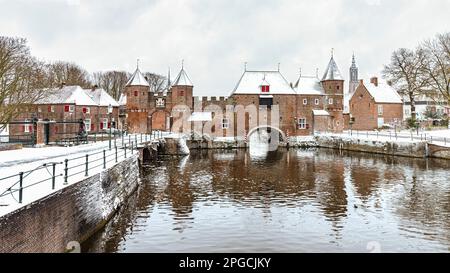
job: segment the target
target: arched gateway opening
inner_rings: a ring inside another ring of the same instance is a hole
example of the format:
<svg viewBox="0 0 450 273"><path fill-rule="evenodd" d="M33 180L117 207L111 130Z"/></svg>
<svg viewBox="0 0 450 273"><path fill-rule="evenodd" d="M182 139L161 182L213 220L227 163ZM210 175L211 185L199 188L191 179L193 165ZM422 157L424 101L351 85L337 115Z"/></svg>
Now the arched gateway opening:
<svg viewBox="0 0 450 273"><path fill-rule="evenodd" d="M266 125L262 125L264 126L259 126L252 129L251 129L247 135L247 140L250 142L254 141L258 141L262 143L265 141L269 144L271 143L275 143L280 144L278 143L286 141L286 137L284 133L278 128L272 126Z"/></svg>

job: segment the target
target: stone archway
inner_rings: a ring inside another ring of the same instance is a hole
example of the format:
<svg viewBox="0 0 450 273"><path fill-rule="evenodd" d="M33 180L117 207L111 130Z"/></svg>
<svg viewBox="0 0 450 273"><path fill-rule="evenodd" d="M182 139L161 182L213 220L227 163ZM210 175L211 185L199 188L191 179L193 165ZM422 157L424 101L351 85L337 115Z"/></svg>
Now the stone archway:
<svg viewBox="0 0 450 273"><path fill-rule="evenodd" d="M247 140L250 140L252 135L256 132L261 130L265 130L266 131L270 134L273 135L274 132L277 132L279 136L278 142L283 142L287 139L284 133L279 128L268 125L260 125L262 126L258 126L250 130L248 134L247 135Z"/></svg>

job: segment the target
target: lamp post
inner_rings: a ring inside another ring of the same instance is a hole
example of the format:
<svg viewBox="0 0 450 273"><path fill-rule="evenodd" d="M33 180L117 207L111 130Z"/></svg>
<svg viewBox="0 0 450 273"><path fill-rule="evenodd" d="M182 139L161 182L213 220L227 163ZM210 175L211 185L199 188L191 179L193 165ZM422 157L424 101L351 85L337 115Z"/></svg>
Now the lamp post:
<svg viewBox="0 0 450 273"><path fill-rule="evenodd" d="M111 146L111 142L112 126L112 120L111 115L112 117L113 108L111 104L110 103L108 107L109 123L109 149L110 151L112 147Z"/></svg>

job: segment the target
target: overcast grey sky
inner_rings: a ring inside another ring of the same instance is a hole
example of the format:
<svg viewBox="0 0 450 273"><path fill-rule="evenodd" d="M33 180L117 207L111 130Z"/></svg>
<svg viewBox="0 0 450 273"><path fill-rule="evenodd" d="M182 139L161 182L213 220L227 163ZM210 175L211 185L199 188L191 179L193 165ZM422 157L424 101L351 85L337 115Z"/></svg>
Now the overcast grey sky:
<svg viewBox="0 0 450 273"><path fill-rule="evenodd" d="M367 78L374 74L379 74L384 64L388 62L392 51L400 47L415 47L421 40L433 37L437 33L450 31L449 0L301 0L282 0L274 1L252 0L93 0L0 0L0 35L26 37L35 56L47 61L60 60L76 62L91 72L116 69L132 72L135 68L137 57L141 60L141 69L166 75L170 65L173 78L178 72L183 58L185 67L195 86L194 91L195 95L228 95L237 83L244 69L244 62L248 62L248 69L260 70L267 69L277 69L277 64L281 62L281 71L289 81L296 81L300 66L304 74L314 75L317 67L321 77L329 60L331 48L335 49L335 60L347 81L352 51L356 53L361 78Z"/></svg>

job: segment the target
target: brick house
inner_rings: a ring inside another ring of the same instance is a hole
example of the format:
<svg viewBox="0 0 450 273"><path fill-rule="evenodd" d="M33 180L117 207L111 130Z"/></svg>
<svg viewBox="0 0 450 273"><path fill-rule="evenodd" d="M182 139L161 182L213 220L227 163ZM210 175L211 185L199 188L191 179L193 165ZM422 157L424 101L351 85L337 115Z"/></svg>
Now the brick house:
<svg viewBox="0 0 450 273"><path fill-rule="evenodd" d="M387 124L391 126L400 125L403 118L403 101L399 94L390 86L384 83L379 83L377 76L370 79L370 84L364 84L362 79L349 101L351 118L355 121L352 125L352 129L359 130L372 130L380 128Z"/></svg>
<svg viewBox="0 0 450 273"><path fill-rule="evenodd" d="M29 136L38 133L45 139L45 143L53 142L63 138L72 137L80 132L80 123L88 133L96 133L105 130L111 126L114 127L118 117L119 105L105 90L96 88L90 89L83 89L79 86L67 86L63 85L59 88L46 90L46 96L40 99L33 104L24 106L20 109L21 113L16 117L14 121L19 122L29 122L33 120L46 125L39 126L36 128L30 124L10 124L10 136L18 135ZM110 104L113 110L110 118L108 110ZM42 130L46 132L36 132Z"/></svg>

